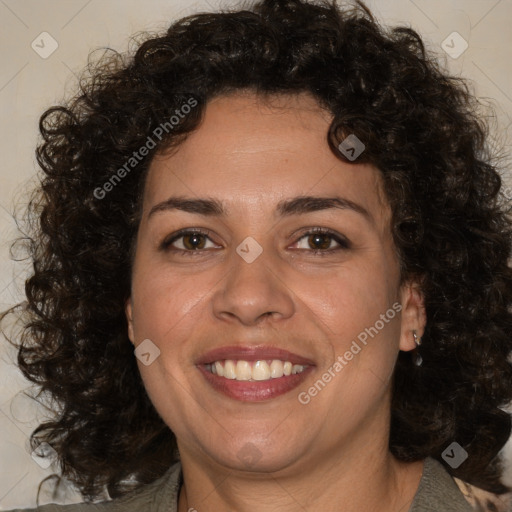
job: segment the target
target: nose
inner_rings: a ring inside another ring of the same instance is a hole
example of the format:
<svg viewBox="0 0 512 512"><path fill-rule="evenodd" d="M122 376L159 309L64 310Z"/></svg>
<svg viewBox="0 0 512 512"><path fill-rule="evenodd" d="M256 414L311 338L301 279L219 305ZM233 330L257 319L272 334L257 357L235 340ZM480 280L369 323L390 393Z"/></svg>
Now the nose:
<svg viewBox="0 0 512 512"><path fill-rule="evenodd" d="M247 326L255 325L269 318L276 320L286 319L294 315L295 307L292 290L285 284L283 272L279 270L279 263L272 259L268 251L264 251L251 264L246 261L234 250L229 262L230 270L225 278L221 282L219 289L215 292L212 299L214 313L217 318L230 321L236 321Z"/></svg>

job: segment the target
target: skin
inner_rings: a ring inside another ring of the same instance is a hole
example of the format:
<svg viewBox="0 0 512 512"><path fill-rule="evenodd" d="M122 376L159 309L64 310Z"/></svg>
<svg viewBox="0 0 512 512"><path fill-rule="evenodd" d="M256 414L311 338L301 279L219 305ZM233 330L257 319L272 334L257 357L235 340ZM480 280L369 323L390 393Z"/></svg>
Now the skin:
<svg viewBox="0 0 512 512"><path fill-rule="evenodd" d="M216 98L208 104L203 122L175 152L157 155L151 164L146 183L132 275L132 294L126 305L130 341L136 346L148 337L162 352L148 367L137 361L145 386L156 409L177 437L185 480L179 495L179 512L194 508L201 512L289 511L338 510L342 503L344 511L377 510L407 510L419 485L423 463L401 464L388 451L391 379L398 352L414 349L413 330L422 336L426 320L421 292L415 282L401 283L398 260L391 234L391 212L383 190L380 172L371 165L341 162L327 146L326 135L332 117L308 94L275 96L266 100L247 91ZM284 395L258 403L241 402L225 396L212 389L194 363L198 357L213 348L236 344L277 346L313 360L316 365L304 384ZM297 394L310 388L365 329L371 326L398 301L403 309L305 406L298 401ZM279 218L274 212L277 202L301 195L324 197L341 196L364 208L368 217L351 209L329 209ZM178 210L164 210L148 215L153 207L172 196L218 199L226 208L225 216L202 215ZM311 239L304 235L313 227L328 228L350 240L350 246L320 256L312 249L340 247L333 238ZM207 228L212 236L180 238L164 251L160 246L164 239L182 228ZM235 250L250 235L264 250L250 265ZM249 465L240 455L248 451L254 455ZM188 247L192 255L176 251Z"/></svg>

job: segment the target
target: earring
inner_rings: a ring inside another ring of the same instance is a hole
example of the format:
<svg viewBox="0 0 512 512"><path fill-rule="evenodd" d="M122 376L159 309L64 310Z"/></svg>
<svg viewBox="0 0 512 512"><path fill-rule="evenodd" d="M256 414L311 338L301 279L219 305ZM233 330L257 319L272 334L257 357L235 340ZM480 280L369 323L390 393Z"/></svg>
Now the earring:
<svg viewBox="0 0 512 512"><path fill-rule="evenodd" d="M412 331L413 334L414 342L416 346L413 353L414 353L413 359L416 366L421 366L423 361L422 357L419 353L418 347L421 345L422 340L417 335L416 329Z"/></svg>

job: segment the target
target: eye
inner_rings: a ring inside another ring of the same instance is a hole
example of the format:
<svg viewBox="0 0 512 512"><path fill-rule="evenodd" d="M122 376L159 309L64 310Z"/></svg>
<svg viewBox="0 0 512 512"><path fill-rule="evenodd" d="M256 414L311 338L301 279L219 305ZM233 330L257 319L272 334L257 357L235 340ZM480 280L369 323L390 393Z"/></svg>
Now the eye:
<svg viewBox="0 0 512 512"><path fill-rule="evenodd" d="M199 254L203 252L207 249L221 248L211 240L211 235L208 230L196 229L184 229L172 234L161 243L160 249L164 251L171 251L188 255ZM335 232L325 228L312 228L301 236L295 243L295 249L310 251L318 255L328 255L340 250L345 250L351 247L350 242L343 236Z"/></svg>
<svg viewBox="0 0 512 512"><path fill-rule="evenodd" d="M188 229L189 230L181 230L167 238L161 243L160 248L165 251L173 250L177 252L190 254L196 252L200 252L205 249L218 248L211 240L209 231L196 229L192 230ZM208 242L210 242L210 246L208 246Z"/></svg>
<svg viewBox="0 0 512 512"><path fill-rule="evenodd" d="M319 255L323 255L335 252L341 250L345 250L350 248L350 242L345 237L325 228L313 228L302 235L296 243L298 249L303 250L310 250Z"/></svg>

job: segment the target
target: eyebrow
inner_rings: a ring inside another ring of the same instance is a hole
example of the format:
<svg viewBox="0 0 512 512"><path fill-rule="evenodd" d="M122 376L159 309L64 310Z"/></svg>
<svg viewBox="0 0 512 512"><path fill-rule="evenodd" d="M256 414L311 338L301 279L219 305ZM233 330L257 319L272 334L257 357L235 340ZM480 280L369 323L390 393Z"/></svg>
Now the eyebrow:
<svg viewBox="0 0 512 512"><path fill-rule="evenodd" d="M275 214L281 217L304 214L323 210L334 209L351 210L363 216L368 220L373 222L373 218L369 212L362 206L345 198L337 196L331 197L300 196L280 201L276 207ZM174 210L179 210L195 214L206 216L226 216L226 211L222 203L216 199L206 198L202 198L194 199L182 197L171 197L153 206L148 214L148 218L158 212Z"/></svg>

